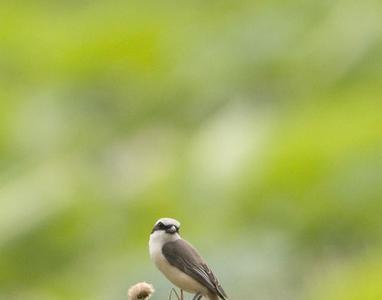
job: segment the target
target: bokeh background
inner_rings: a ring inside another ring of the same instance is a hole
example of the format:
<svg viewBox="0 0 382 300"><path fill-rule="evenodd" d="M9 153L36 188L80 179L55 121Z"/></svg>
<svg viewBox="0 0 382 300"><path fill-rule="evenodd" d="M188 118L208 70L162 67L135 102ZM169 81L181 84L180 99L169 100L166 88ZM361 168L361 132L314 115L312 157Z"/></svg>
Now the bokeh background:
<svg viewBox="0 0 382 300"><path fill-rule="evenodd" d="M96 1L17 0L0 2L0 299L9 300L123 300L130 285L143 279L153 283L157 291L153 299L167 299L171 285L159 273L150 261L147 248L149 234L156 219L165 216L178 218L182 224L182 234L198 248L217 274L231 299L294 300L381 300L382 295L382 4L380 0L268 1Z"/></svg>

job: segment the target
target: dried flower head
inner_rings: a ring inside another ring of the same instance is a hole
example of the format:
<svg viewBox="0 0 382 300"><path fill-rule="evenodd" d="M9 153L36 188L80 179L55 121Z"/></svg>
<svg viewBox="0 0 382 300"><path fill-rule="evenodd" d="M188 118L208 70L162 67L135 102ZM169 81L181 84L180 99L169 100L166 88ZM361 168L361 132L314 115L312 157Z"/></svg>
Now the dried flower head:
<svg viewBox="0 0 382 300"><path fill-rule="evenodd" d="M148 300L154 292L155 291L152 285L148 283L144 282L140 282L130 287L128 291L128 299L131 300Z"/></svg>

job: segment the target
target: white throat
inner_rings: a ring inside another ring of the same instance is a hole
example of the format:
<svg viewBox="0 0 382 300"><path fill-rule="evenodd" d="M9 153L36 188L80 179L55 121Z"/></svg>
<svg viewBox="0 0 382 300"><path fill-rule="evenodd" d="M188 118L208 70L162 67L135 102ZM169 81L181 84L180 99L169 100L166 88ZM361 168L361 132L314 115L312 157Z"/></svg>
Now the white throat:
<svg viewBox="0 0 382 300"><path fill-rule="evenodd" d="M181 238L179 234L178 233L170 234L162 230L156 230L158 231L154 231L150 236L150 239L149 244L161 246L162 247L165 243L175 241Z"/></svg>
<svg viewBox="0 0 382 300"><path fill-rule="evenodd" d="M167 232L160 230L158 230L153 232L150 236L149 243L149 249L151 258L155 260L155 257L162 254L162 248L164 244L181 239L180 235L177 233L172 234L166 233Z"/></svg>

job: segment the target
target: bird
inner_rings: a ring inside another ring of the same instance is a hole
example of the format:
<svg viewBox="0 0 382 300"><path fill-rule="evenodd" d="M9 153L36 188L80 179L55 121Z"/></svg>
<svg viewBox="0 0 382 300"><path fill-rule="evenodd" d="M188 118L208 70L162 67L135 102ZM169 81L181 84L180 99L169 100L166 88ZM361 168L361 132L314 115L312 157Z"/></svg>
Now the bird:
<svg viewBox="0 0 382 300"><path fill-rule="evenodd" d="M218 280L196 249L188 242L180 237L179 233L180 225L179 221L171 218L160 218L155 224L150 235L149 244L149 250L150 256L156 266L165 276L171 282L182 290L195 294L193 300L199 300L204 297L210 300L228 299L227 295L220 284Z"/></svg>

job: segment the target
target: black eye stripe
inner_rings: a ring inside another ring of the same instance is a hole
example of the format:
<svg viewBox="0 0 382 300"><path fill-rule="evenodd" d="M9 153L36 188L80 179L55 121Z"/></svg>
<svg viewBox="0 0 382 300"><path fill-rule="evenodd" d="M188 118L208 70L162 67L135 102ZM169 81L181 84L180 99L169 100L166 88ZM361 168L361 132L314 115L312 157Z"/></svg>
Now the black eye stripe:
<svg viewBox="0 0 382 300"><path fill-rule="evenodd" d="M152 231L153 234L154 231L161 230L165 230L169 229L173 226L177 227L176 228L176 232L180 231L179 230L179 227L173 224L170 224L166 225L161 222L157 223L154 227Z"/></svg>
<svg viewBox="0 0 382 300"><path fill-rule="evenodd" d="M161 223L158 223L159 230L160 229L168 229L172 227L173 225L172 224L166 225L160 222Z"/></svg>

